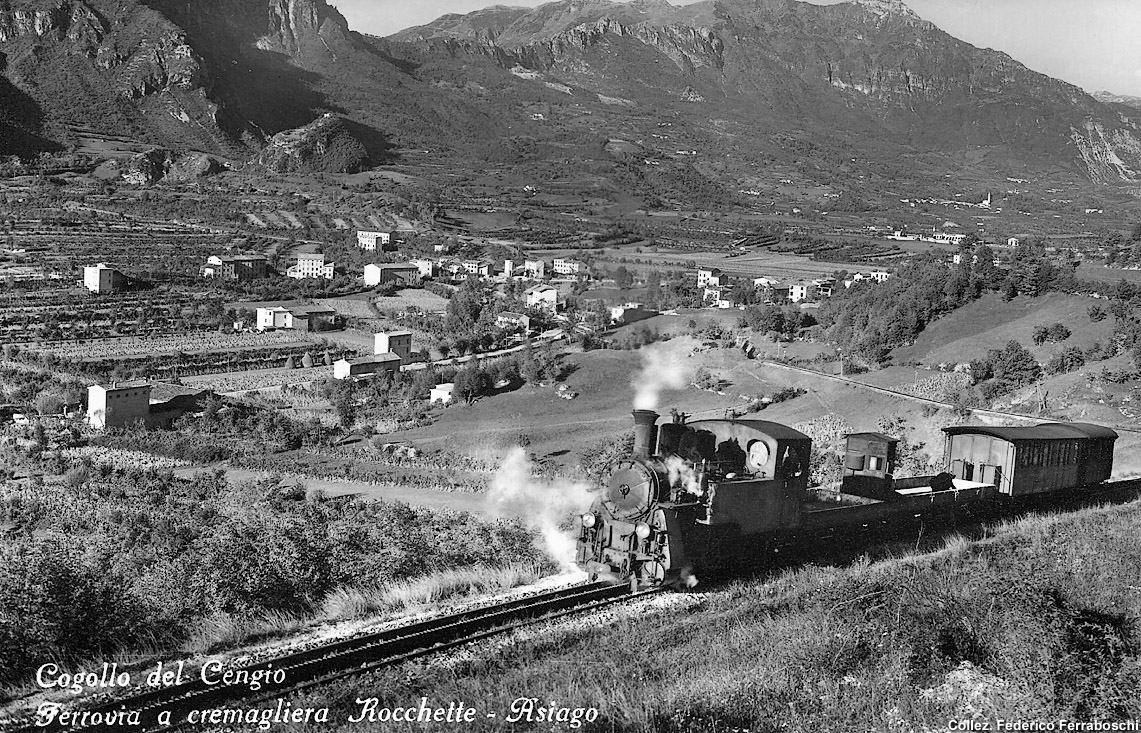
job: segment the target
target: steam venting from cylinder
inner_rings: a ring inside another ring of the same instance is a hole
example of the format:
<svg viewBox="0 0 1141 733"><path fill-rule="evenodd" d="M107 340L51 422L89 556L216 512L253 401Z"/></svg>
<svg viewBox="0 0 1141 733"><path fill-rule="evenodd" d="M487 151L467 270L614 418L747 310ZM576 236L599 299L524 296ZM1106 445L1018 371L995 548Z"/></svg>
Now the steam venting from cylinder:
<svg viewBox="0 0 1141 733"><path fill-rule="evenodd" d="M659 417L658 413L652 410L638 409L633 411L635 427L635 437L633 449L633 457L646 459L655 454L656 448L656 424Z"/></svg>

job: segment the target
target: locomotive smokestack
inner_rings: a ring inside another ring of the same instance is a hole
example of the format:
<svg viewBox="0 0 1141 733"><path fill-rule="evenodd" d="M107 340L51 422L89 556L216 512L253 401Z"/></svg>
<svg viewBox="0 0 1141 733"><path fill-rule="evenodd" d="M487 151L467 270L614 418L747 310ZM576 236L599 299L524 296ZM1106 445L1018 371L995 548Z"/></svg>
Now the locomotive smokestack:
<svg viewBox="0 0 1141 733"><path fill-rule="evenodd" d="M652 410L639 409L633 411L635 426L635 437L633 449L633 456L640 458L647 458L655 454L656 448L656 423L659 417L658 413Z"/></svg>

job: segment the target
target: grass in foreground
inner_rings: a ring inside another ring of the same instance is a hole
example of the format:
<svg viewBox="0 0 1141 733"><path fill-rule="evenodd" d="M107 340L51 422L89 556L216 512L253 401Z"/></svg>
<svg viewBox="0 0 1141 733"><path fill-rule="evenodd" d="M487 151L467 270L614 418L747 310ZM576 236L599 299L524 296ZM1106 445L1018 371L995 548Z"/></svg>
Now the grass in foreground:
<svg viewBox="0 0 1141 733"><path fill-rule="evenodd" d="M1116 720L1141 718L1141 637L1135 621L1141 611L1141 502L1062 515L1035 516L998 527L988 539L973 543L954 538L939 552L841 568L804 567L767 582L741 582L686 608L611 619L591 627L574 626L442 668L419 663L323 688L292 699L293 706L330 706L334 730L359 730L362 724L346 722L360 710L355 698L379 696L379 707L415 707L424 695L433 706L461 700L484 711L465 730L501 730L514 699L538 697L538 706L597 707L600 717L580 730L631 731L947 731L949 720ZM452 729L455 724L385 724L384 730ZM568 724L546 724L539 728L568 730Z"/></svg>

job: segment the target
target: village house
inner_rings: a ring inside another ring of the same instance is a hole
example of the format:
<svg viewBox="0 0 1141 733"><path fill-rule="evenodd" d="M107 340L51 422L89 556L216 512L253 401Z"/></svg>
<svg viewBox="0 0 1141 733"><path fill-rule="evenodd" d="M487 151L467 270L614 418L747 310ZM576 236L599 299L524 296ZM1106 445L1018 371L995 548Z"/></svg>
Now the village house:
<svg viewBox="0 0 1141 733"><path fill-rule="evenodd" d="M99 263L93 266L85 266L83 282L85 287L91 292L101 294L112 293L125 287L127 280L126 276L118 270L103 263Z"/></svg>
<svg viewBox="0 0 1141 733"><path fill-rule="evenodd" d="M334 263L326 262L324 254L318 253L303 253L298 255L296 264L287 269L286 276L296 279L321 278L332 280L334 276Z"/></svg>
<svg viewBox="0 0 1141 733"><path fill-rule="evenodd" d="M697 270L697 287L701 288L714 287L712 288L724 287L729 285L730 278L717 268L702 268Z"/></svg>
<svg viewBox="0 0 1141 733"><path fill-rule="evenodd" d="M552 314L556 312L558 308L559 294L557 289L549 285L538 285L527 290L525 294L525 301L528 306L540 309Z"/></svg>
<svg viewBox="0 0 1141 733"><path fill-rule="evenodd" d="M374 334L374 355L395 354L400 357L403 363L410 363L412 359L412 332L405 330L382 332Z"/></svg>
<svg viewBox="0 0 1141 733"><path fill-rule="evenodd" d="M610 307L609 312L611 324L618 325L626 325L658 315L658 311L646 308L640 303L631 302L623 305Z"/></svg>
<svg viewBox="0 0 1141 733"><path fill-rule="evenodd" d="M490 276L491 268L491 263L479 260L465 260L462 264L464 269L469 275L473 275L479 278L486 278Z"/></svg>
<svg viewBox="0 0 1141 733"><path fill-rule="evenodd" d="M514 312L505 311L498 314L496 321L496 326L502 329L520 329L525 332L529 331L531 327L531 318L527 315Z"/></svg>
<svg viewBox="0 0 1141 733"><path fill-rule="evenodd" d="M812 281L813 297L818 298L827 298L832 296L836 281L830 278L820 278Z"/></svg>
<svg viewBox="0 0 1141 733"><path fill-rule="evenodd" d="M367 251L376 251L378 248L382 250L392 243L394 238L394 233L390 231L357 231L357 242L360 249Z"/></svg>
<svg viewBox="0 0 1141 733"><path fill-rule="evenodd" d="M147 427L169 429L178 418L200 409L209 391L174 385L137 381L107 386L97 384L88 386L87 422L92 429L125 428L140 422Z"/></svg>
<svg viewBox="0 0 1141 733"><path fill-rule="evenodd" d="M572 275L585 274L588 269L584 263L571 259L557 258L553 260L553 269L556 274L561 275Z"/></svg>
<svg viewBox="0 0 1141 733"><path fill-rule="evenodd" d="M351 378L355 379L360 378L370 377L380 373L393 373L399 371L401 360L397 354L387 353L339 360L334 363L334 378L340 380Z"/></svg>
<svg viewBox="0 0 1141 733"><path fill-rule="evenodd" d="M242 282L266 277L268 268L266 256L256 255L214 256L209 257L201 272L203 277Z"/></svg>
<svg viewBox="0 0 1141 733"><path fill-rule="evenodd" d="M503 274L504 278L509 278L513 275L515 268L514 261L511 259L505 259L504 262Z"/></svg>
<svg viewBox="0 0 1141 733"><path fill-rule="evenodd" d="M256 326L257 330L276 329L293 329L306 332L328 330L334 326L336 313L334 309L326 306L275 306L256 308Z"/></svg>
<svg viewBox="0 0 1141 733"><path fill-rule="evenodd" d="M420 274L421 278L433 278L436 274L436 265L431 259L417 259L410 262L416 266Z"/></svg>
<svg viewBox="0 0 1141 733"><path fill-rule="evenodd" d="M795 303L806 301L810 299L813 288L812 284L803 281L799 281L789 286L789 300Z"/></svg>
<svg viewBox="0 0 1141 733"><path fill-rule="evenodd" d="M407 286L418 286L421 282L421 271L418 266L412 263L385 263L383 264L369 264L364 267L363 273L364 281L367 286L374 286L390 282L397 282Z"/></svg>
<svg viewBox="0 0 1141 733"><path fill-rule="evenodd" d="M546 263L542 260L524 260L524 270L525 276L535 279L543 279L546 275Z"/></svg>

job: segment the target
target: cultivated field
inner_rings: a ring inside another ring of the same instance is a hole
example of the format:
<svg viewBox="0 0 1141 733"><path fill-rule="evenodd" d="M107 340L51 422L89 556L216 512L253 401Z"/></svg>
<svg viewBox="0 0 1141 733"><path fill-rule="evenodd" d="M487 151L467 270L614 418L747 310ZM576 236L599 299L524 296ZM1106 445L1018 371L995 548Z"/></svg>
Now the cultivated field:
<svg viewBox="0 0 1141 733"><path fill-rule="evenodd" d="M47 351L63 358L76 359L117 357L144 354L159 354L233 351L266 346L295 346L310 343L298 338L297 332L283 330L263 333L229 333L207 332L179 335L158 336L149 338L130 337L104 339L76 342L58 342L43 345L36 350Z"/></svg>

